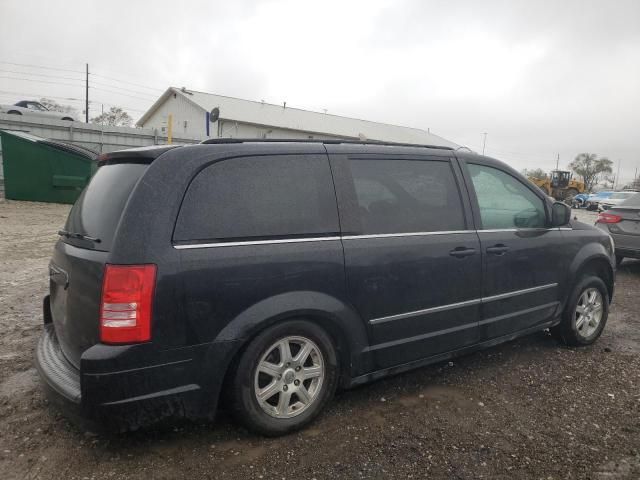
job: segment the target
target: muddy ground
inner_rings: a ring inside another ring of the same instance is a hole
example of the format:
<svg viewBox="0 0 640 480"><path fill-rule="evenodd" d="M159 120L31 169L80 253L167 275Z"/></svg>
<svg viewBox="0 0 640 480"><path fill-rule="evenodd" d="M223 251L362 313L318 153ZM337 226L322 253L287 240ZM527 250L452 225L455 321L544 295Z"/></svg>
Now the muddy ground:
<svg viewBox="0 0 640 480"><path fill-rule="evenodd" d="M238 479L317 479L404 478L503 479L640 478L640 262L625 261L618 274L617 292L604 335L592 348L564 349L543 332L485 351L395 377L339 394L329 408L310 428L284 438L266 439L251 434L231 423L223 412L215 425L178 424L122 436L99 436L76 429L48 404L40 390L33 364L34 347L41 328L41 300L47 289L47 265L56 235L68 212L68 206L0 201L0 479L121 479L219 478Z"/></svg>

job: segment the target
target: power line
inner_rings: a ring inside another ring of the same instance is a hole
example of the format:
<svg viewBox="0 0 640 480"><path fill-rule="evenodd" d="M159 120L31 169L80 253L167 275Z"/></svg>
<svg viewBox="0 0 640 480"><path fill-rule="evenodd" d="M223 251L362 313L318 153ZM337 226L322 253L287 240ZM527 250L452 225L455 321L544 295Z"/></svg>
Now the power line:
<svg viewBox="0 0 640 480"><path fill-rule="evenodd" d="M9 76L0 76L0 78L12 79L13 80L28 81L32 82L59 85L75 87L80 87L83 85L81 84L71 84L59 82L54 82L43 80L38 80L25 78L21 78Z"/></svg>
<svg viewBox="0 0 640 480"><path fill-rule="evenodd" d="M71 77L60 76L56 75L42 74L27 72L8 70L0 69L0 72L16 74L32 76L39 76L47 78L52 78L70 80L82 81L82 79Z"/></svg>
<svg viewBox="0 0 640 480"><path fill-rule="evenodd" d="M50 95L37 95L29 93L12 91L0 90L0 97L15 100L17 96L30 97L38 99L38 101L43 98L48 99L64 101L66 103L73 103L72 107L80 109L84 108L84 99L69 97L65 97ZM90 100L90 104L97 105L104 105L112 107L117 107L134 112L143 113L147 110L143 110L120 104L116 104L99 100Z"/></svg>
<svg viewBox="0 0 640 480"><path fill-rule="evenodd" d="M89 74L96 77L97 77L122 83L129 84L135 86L152 90L159 92L161 92L165 90L164 88L156 87L151 87L144 85L124 80L119 79L112 77L102 75L93 73Z"/></svg>
<svg viewBox="0 0 640 480"><path fill-rule="evenodd" d="M91 100L90 103L96 105L104 105L112 107L118 107L123 109L137 112L142 113L146 112L146 110L142 110L130 107L124 105L114 104L109 102L105 102L98 100Z"/></svg>
<svg viewBox="0 0 640 480"><path fill-rule="evenodd" d="M113 94L125 96L143 101L148 102L152 99L149 98L142 98L138 96L135 96L126 94L111 90L103 89L104 88L93 87L93 90L97 90L99 91L111 93Z"/></svg>
<svg viewBox="0 0 640 480"><path fill-rule="evenodd" d="M49 95L38 95L30 93L1 90L0 89L0 93L9 94L4 96L13 95L27 96L34 97L47 98L63 100L68 101L85 101L77 98L69 97L65 97Z"/></svg>
<svg viewBox="0 0 640 480"><path fill-rule="evenodd" d="M155 97L149 93L123 88L119 86L97 82L90 80L90 85L99 85L108 87L113 88L117 88L124 91L132 93L136 93L142 95L147 95L152 98L155 99Z"/></svg>
<svg viewBox="0 0 640 480"><path fill-rule="evenodd" d="M83 73L85 72L75 70L56 68L54 67L42 66L27 64L16 63L3 61L0 61L0 63L5 64L24 67L33 68L61 71L75 73Z"/></svg>

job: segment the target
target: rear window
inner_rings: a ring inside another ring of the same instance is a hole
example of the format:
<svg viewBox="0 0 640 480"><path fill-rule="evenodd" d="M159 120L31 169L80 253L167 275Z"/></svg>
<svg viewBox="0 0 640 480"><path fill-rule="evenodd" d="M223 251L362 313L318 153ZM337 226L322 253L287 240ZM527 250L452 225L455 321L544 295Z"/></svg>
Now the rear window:
<svg viewBox="0 0 640 480"><path fill-rule="evenodd" d="M621 207L625 207L640 208L640 193L635 193L629 198L620 204Z"/></svg>
<svg viewBox="0 0 640 480"><path fill-rule="evenodd" d="M618 200L622 199L626 199L631 197L635 194L632 192L621 192L617 193L614 193L608 198Z"/></svg>
<svg viewBox="0 0 640 480"><path fill-rule="evenodd" d="M327 156L302 155L235 158L218 162L206 168L195 177L186 193L177 222L174 237L177 242L210 241L226 241L246 239L265 239L281 237L322 236L339 232L336 198Z"/></svg>
<svg viewBox="0 0 640 480"><path fill-rule="evenodd" d="M115 232L127 201L135 185L149 165L139 164L120 163L100 167L74 205L67 220L64 230L73 234L80 234L99 239L100 243L76 238L62 237L65 242L84 248L105 251L110 251L114 238Z"/></svg>

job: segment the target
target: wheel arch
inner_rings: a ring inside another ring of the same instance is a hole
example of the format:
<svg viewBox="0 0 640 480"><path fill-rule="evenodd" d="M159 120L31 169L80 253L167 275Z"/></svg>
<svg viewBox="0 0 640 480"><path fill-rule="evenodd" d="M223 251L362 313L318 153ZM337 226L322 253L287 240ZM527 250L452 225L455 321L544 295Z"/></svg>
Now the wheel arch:
<svg viewBox="0 0 640 480"><path fill-rule="evenodd" d="M369 343L365 324L352 307L335 297L320 292L306 291L299 291L281 294L263 300L253 305L237 316L219 333L211 347L210 358L216 358L214 350L219 343L234 344L234 348L226 357L224 365L220 365L217 357L220 376L205 388L214 395L216 401L218 392L224 383L229 382L234 366L251 341L265 329L287 320L300 319L312 322L324 329L334 342L340 363L340 387L348 387L351 378L359 375L372 368L370 355L363 352Z"/></svg>
<svg viewBox="0 0 640 480"><path fill-rule="evenodd" d="M602 279L608 289L609 302L612 301L614 291L615 275L614 269L608 256L603 253L593 253L578 261L577 257L572 266L570 274L570 278L574 279L574 282L590 273Z"/></svg>

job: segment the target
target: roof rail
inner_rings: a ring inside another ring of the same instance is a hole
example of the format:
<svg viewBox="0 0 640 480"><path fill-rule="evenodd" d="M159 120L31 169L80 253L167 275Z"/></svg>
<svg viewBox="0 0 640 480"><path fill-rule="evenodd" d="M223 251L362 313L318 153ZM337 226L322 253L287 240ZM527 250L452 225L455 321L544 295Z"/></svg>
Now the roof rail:
<svg viewBox="0 0 640 480"><path fill-rule="evenodd" d="M455 150L451 147L445 146L416 144L393 142L370 140L359 140L337 139L324 140L320 139L280 139L240 138L213 138L202 141L201 144L225 144L248 143L307 143L330 144L345 144L368 145L397 146L425 148L449 150Z"/></svg>

